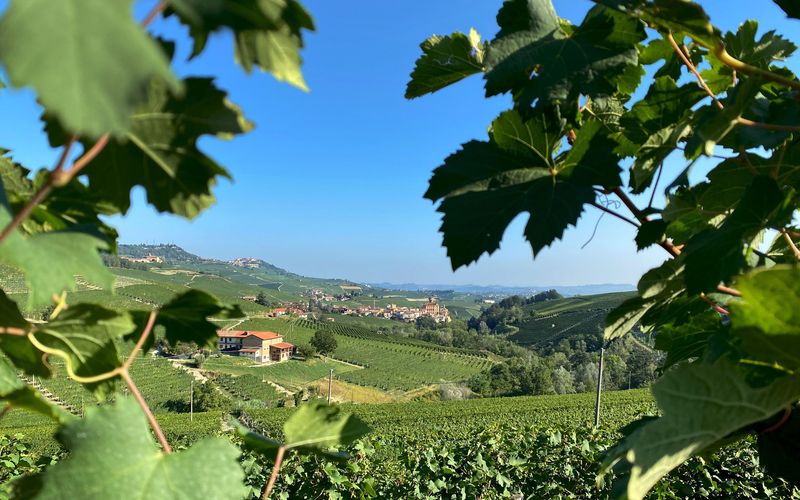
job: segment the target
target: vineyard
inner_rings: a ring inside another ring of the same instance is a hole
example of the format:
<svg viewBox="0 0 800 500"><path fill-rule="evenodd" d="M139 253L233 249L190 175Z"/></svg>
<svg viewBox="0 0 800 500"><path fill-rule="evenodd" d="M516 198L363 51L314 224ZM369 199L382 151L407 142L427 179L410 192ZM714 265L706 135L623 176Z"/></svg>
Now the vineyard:
<svg viewBox="0 0 800 500"><path fill-rule="evenodd" d="M329 497L424 498L500 498L522 493L525 498L603 498L611 492L611 477L596 483L599 461L618 436L617 430L639 416L655 413L655 405L646 390L607 393L603 406L603 427L592 430L593 400L591 395L547 396L444 402L345 406L369 424L373 430L370 437L349 447L354 460L340 465L309 457L291 457L277 489L290 497L301 497L324 491ZM703 460L696 459L673 473L653 492L652 497L712 496L711 491L720 497L788 497L800 494L781 481L764 475L759 469L753 443L747 442L734 448L711 453ZM248 410L242 419L268 434L278 437L280 425L293 409L275 409L270 411Z"/></svg>
<svg viewBox="0 0 800 500"><path fill-rule="evenodd" d="M365 369L349 371L338 376L341 380L360 385L375 387L385 390L408 391L422 386L464 380L492 365L493 361L484 356L467 351L405 341L381 335L368 333L353 325L340 325L323 324L323 328L335 328L338 346L332 357L362 367ZM319 324L302 320L298 321L258 319L246 321L236 328L241 329L271 330L283 334L286 340L298 345L308 343Z"/></svg>

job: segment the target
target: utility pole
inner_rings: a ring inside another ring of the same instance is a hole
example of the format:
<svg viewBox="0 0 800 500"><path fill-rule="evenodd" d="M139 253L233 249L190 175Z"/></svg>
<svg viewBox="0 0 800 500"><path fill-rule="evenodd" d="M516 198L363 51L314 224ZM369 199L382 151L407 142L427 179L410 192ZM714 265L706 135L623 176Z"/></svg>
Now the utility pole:
<svg viewBox="0 0 800 500"><path fill-rule="evenodd" d="M595 427L599 426L600 418L600 407L602 387L605 345L601 346L599 363L598 372L598 376L596 397L595 412L595 418L594 425Z"/></svg>
<svg viewBox="0 0 800 500"><path fill-rule="evenodd" d="M192 378L190 384L190 422L193 422L193 386L194 378Z"/></svg>
<svg viewBox="0 0 800 500"><path fill-rule="evenodd" d="M328 394L327 401L329 406L331 404L332 388L332 383L333 369L330 369L329 375Z"/></svg>

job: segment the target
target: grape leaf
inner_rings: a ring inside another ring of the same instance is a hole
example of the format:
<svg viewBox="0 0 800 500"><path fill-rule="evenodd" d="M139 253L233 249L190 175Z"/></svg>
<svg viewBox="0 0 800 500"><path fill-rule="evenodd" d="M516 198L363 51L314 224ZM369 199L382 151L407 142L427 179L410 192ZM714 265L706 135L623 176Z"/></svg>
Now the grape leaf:
<svg viewBox="0 0 800 500"><path fill-rule="evenodd" d="M204 49L211 33L225 29L233 31L236 61L249 73L255 66L274 75L278 80L285 81L303 90L309 90L300 69L301 61L299 51L303 46L302 29L313 31L315 27L312 18L300 3L295 0L175 0L167 14L176 14L182 23L187 25L194 40L193 57L201 53Z"/></svg>
<svg viewBox="0 0 800 500"><path fill-rule="evenodd" d="M684 152L686 158L691 159L695 158L702 153L709 156L713 155L714 149L718 143L722 142L735 127L739 118L746 112L752 101L758 93L762 81L757 78L753 77L740 80L739 84L730 91L728 96L722 100L725 107L721 110L714 105L705 105L694 113L695 126L687 141ZM727 142L723 145L738 149L738 144Z"/></svg>
<svg viewBox="0 0 800 500"><path fill-rule="evenodd" d="M644 98L634 104L630 111L621 117L620 122L628 139L637 144L644 144L651 135L663 129L668 128L681 120L691 112L691 108L699 101L706 96L705 92L694 83L686 84L679 88L671 77L663 76L655 80Z"/></svg>
<svg viewBox="0 0 800 500"><path fill-rule="evenodd" d="M446 159L444 165L436 169L425 196L433 201L443 199L438 210L444 214L441 228L444 243L454 269L477 260L484 252L493 253L498 247L506 227L520 212L530 212L531 216L525 229L525 235L535 254L561 236L566 228L577 221L585 204L595 200L593 185L619 185L618 159L613 153L613 143L597 120L586 122L577 134L577 139L571 150L554 160L552 154L559 147L564 125L554 117L552 111L537 110L526 120L515 111L504 112L492 123L489 142L472 141Z"/></svg>
<svg viewBox="0 0 800 500"><path fill-rule="evenodd" d="M768 363L778 362L786 368L793 370L800 370L800 307L800 270L794 267L784 266L776 266L771 268L754 271L738 279L735 286L742 294L742 301L731 304L733 330L742 340L748 354Z"/></svg>
<svg viewBox="0 0 800 500"><path fill-rule="evenodd" d="M210 78L188 78L185 82L186 93L181 97L171 96L163 85L155 83L150 87L148 103L136 110L131 130L127 133L125 141L111 141L103 150L83 171L89 179L89 188L100 195L119 212L126 213L130 205L130 190L138 184L146 189L148 201L158 210L192 218L215 201L211 189L218 177L229 178L229 173L197 147L197 141L206 134L225 139L248 131L253 127L242 115L239 108L227 100L226 93L218 89ZM48 128L51 144L56 145L62 142L66 136L51 122Z"/></svg>
<svg viewBox="0 0 800 500"><path fill-rule="evenodd" d="M13 408L19 408L29 410L46 416L60 422L68 422L73 416L58 406L51 403L45 399L31 387L22 382L16 374L14 369L10 363L2 357L0 357L0 401Z"/></svg>
<svg viewBox="0 0 800 500"><path fill-rule="evenodd" d="M458 32L448 36L434 35L424 41L420 46L423 53L417 60L406 89L405 97L409 99L419 97L425 94L434 92L448 86L473 74L483 71L484 44L480 43L480 35L472 28L468 35Z"/></svg>
<svg viewBox="0 0 800 500"><path fill-rule="evenodd" d="M561 29L557 17L551 14L552 6L548 0L532 4L530 29L511 33L494 40L490 44L484 61L486 69L486 95L490 96L514 90L516 100L523 104L549 105L553 103L574 103L580 95L596 96L616 93L620 86L631 87L630 78L638 80L640 73L630 73L627 67L638 63L637 43L645 39L644 27L639 21L609 9L597 6L589 11L583 22L570 36Z"/></svg>
<svg viewBox="0 0 800 500"><path fill-rule="evenodd" d="M708 343L711 336L723 330L723 326L719 314L711 310L707 310L700 314L693 316L689 322L678 324L671 324L662 326L656 335L655 348L668 353L663 365L664 370L682 361L701 357Z"/></svg>
<svg viewBox="0 0 800 500"><path fill-rule="evenodd" d="M756 34L758 30L758 22L754 20L747 20L738 27L736 33L726 33L723 38L726 49L730 55L750 65L767 70L772 62L784 60L793 54L797 47L790 41L777 34L773 29L763 34L760 39L756 40Z"/></svg>
<svg viewBox="0 0 800 500"><path fill-rule="evenodd" d="M87 377L109 372L122 365L116 340L130 334L137 328L129 313L121 313L93 304L80 303L72 306L61 312L54 320L38 326L33 335L36 341L40 344L39 349L62 358L66 364L67 371L82 377ZM115 379L108 379L103 381L84 384L101 399L114 390Z"/></svg>
<svg viewBox="0 0 800 500"><path fill-rule="evenodd" d="M49 377L51 373L49 367L42 361L42 353L35 348L28 340L27 336L8 334L0 334L0 348L11 362L19 369L28 374L44 377ZM3 328L16 328L28 332L31 326L21 313L16 303L0 289L0 322Z"/></svg>
<svg viewBox="0 0 800 500"><path fill-rule="evenodd" d="M722 38L720 30L712 25L708 16L701 6L695 2L683 0L594 0L595 2L621 11L635 18L646 22L649 26L662 32L685 33L708 48L720 47L722 43Z"/></svg>
<svg viewBox="0 0 800 500"><path fill-rule="evenodd" d="M323 403L301 405L284 424L283 429L285 441L284 446L289 449L300 448L323 448L350 444L355 440L369 432L370 428L354 415L343 412L340 407L327 405Z"/></svg>
<svg viewBox="0 0 800 500"><path fill-rule="evenodd" d="M791 208L786 206L786 196L771 177L759 176L754 178L734 211L719 228L707 229L695 235L688 241L682 254L686 267L685 279L688 292L692 294L713 291L720 282L726 281L738 273L745 267L744 244L755 236L764 226L787 222L791 215Z"/></svg>
<svg viewBox="0 0 800 500"><path fill-rule="evenodd" d="M655 244L661 242L664 238L664 233L668 224L663 220L658 219L646 221L642 224L637 233L635 240L638 250L641 250Z"/></svg>
<svg viewBox="0 0 800 500"><path fill-rule="evenodd" d="M108 245L103 239L91 234L77 231L66 230L35 234L25 237L18 231L12 231L0 247L0 261L22 271L29 289L28 303L31 307L41 305L50 301L52 294L59 294L65 290L75 290L77 286L75 275L79 274L88 281L110 290L113 284L113 276L104 265L97 250L108 250ZM0 227L5 227L12 219L6 207L0 206Z"/></svg>
<svg viewBox="0 0 800 500"><path fill-rule="evenodd" d="M758 435L759 461L771 475L782 478L795 485L800 484L800 456L797 452L797 447L800 442L800 409L796 405L790 408L791 412L787 420L778 427L767 432L763 432Z"/></svg>
<svg viewBox="0 0 800 500"><path fill-rule="evenodd" d="M286 420L283 427L284 443L263 436L240 425L236 427L246 446L273 461L280 447L302 453L312 453L319 454L329 459L339 461L347 459L348 455L342 452L333 451L329 448L347 445L370 432L370 428L355 415L342 412L340 408L322 403L309 403L301 406Z"/></svg>
<svg viewBox="0 0 800 500"><path fill-rule="evenodd" d="M266 29L277 29L276 24L266 16L261 7L259 0L172 0L165 12L165 16L176 15L181 22L189 27L191 36L194 42L192 57L199 55L204 49L211 33L228 28L234 31Z"/></svg>
<svg viewBox="0 0 800 500"><path fill-rule="evenodd" d="M171 345L175 345L179 342L192 342L201 347L215 347L216 343L218 326L208 320L209 316L218 319L227 319L245 317L239 306L231 306L223 304L210 294L196 289L192 289L177 296L159 308L155 324L165 328L165 338ZM149 312L138 311L134 313L137 324L142 325L146 323ZM134 341L138 340L138 331L126 337L127 340ZM153 336L149 336L145 349L149 348L153 343Z"/></svg>
<svg viewBox="0 0 800 500"><path fill-rule="evenodd" d="M144 415L133 400L122 399L113 405L87 408L86 418L67 423L57 435L70 452L68 457L47 468L45 472L15 483L14 497L44 499L57 498L106 499L119 497L121 493L130 498L193 499L240 499L244 496L243 485L244 475L238 463L239 450L225 438L205 438L185 450L167 455L158 450L151 435ZM81 477L91 477L91 480L75 480Z"/></svg>
<svg viewBox="0 0 800 500"><path fill-rule="evenodd" d="M97 195L75 178L65 185L55 190L43 201L36 206L29 217L20 226L23 232L27 234L70 229L81 230L85 229L94 231L103 236L112 252L116 250L117 231L100 219L99 215L109 215L116 212L104 202ZM0 173L6 201L14 213L21 210L35 193L48 179L49 171L45 169L39 170L32 181L28 177L30 171L7 156L0 156Z"/></svg>
<svg viewBox="0 0 800 500"><path fill-rule="evenodd" d="M94 139L109 131L116 137L123 137L131 128L130 115L143 98L142 89L155 77L173 92L179 92L181 87L171 71L167 60L157 45L133 19L131 11L131 0L63 0L56 2L45 0L12 0L0 23L0 58L8 74L10 83L15 87L32 86L47 111L56 116L69 132Z"/></svg>
<svg viewBox="0 0 800 500"><path fill-rule="evenodd" d="M800 7L795 0L773 0L786 14L790 18L800 19Z"/></svg>
<svg viewBox="0 0 800 500"><path fill-rule="evenodd" d="M619 469L623 463L630 467L629 474L620 480L627 498L641 499L658 480L689 458L745 427L769 418L800 397L800 381L795 377L782 377L765 387L751 387L746 380L746 374L739 368L727 362L720 362L713 365L694 363L668 371L653 386L653 393L663 416L640 427L630 435L606 462L606 466L613 465Z"/></svg>

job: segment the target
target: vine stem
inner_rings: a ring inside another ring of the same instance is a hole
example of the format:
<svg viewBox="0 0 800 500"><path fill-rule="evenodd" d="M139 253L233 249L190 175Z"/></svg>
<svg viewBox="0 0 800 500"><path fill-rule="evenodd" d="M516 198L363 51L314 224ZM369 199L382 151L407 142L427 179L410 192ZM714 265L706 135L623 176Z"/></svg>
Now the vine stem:
<svg viewBox="0 0 800 500"><path fill-rule="evenodd" d="M53 187L60 187L65 185L73 178L106 147L110 137L107 133L102 135L94 145L72 164L70 168L65 170L66 161L75 142L79 139L77 135L72 135L65 144L58 161L45 182L3 229L0 233L0 245L4 242L12 232L18 228L30 215L37 205L43 202L52 191ZM147 15L141 24L142 29L147 28L166 7L169 0L160 0Z"/></svg>
<svg viewBox="0 0 800 500"><path fill-rule="evenodd" d="M596 208L615 217L624 221L638 228L641 226L634 221L606 207L596 202L589 203Z"/></svg>
<svg viewBox="0 0 800 500"><path fill-rule="evenodd" d="M720 109L724 109L724 105L720 102L712 90L708 86L703 78L695 66L680 47L675 40L671 32L667 34L667 39L686 67L694 74L700 85L712 99L717 107Z"/></svg>
<svg viewBox="0 0 800 500"><path fill-rule="evenodd" d="M736 82L735 72L738 70L746 74L755 74L789 86L800 90L800 82L792 81L757 68L752 67L730 56L723 47L715 49L715 55L725 64L734 69L734 86ZM678 45L671 33L667 33L667 39L684 64L696 78L699 84L711 98L718 109L723 110L724 106L707 84L702 76L682 48ZM741 117L737 117L736 122L741 125L779 131L800 131L800 126L784 125L758 122ZM747 70L742 70L744 67L750 68Z"/></svg>
<svg viewBox="0 0 800 500"><path fill-rule="evenodd" d="M262 494L261 499L264 500L268 499L272 490L277 479L278 473L283 460L284 456L286 450L284 446L279 446L276 454L275 463L272 472L268 481Z"/></svg>
<svg viewBox="0 0 800 500"><path fill-rule="evenodd" d="M800 260L800 251L792 239L789 233L785 228L781 232L787 244L793 253L796 259Z"/></svg>
<svg viewBox="0 0 800 500"><path fill-rule="evenodd" d="M153 329L157 315L157 311L151 311L146 325L131 354L120 369L118 369L119 374L129 388L131 393L143 411L161 446L166 454L172 453L172 449L151 410L129 373L129 369L133 361L140 351Z"/></svg>
<svg viewBox="0 0 800 500"><path fill-rule="evenodd" d="M644 214L622 190L618 187L611 190L641 223L649 221L649 217ZM674 258L681 254L681 249L670 241L665 239L658 244ZM738 297L742 294L737 290L728 286L719 285L716 291ZM729 312L701 293L701 298L712 306L718 312L727 315Z"/></svg>

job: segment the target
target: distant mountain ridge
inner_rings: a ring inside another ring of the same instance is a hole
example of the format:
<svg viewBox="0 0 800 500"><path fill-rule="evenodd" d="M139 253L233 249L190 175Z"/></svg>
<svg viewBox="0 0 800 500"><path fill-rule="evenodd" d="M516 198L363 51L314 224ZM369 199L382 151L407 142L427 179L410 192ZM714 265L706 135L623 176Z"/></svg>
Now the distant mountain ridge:
<svg viewBox="0 0 800 500"><path fill-rule="evenodd" d="M634 291L636 287L630 284L598 284L576 285L548 285L523 287L517 286L487 285L468 285L428 284L406 283L400 284L381 282L383 283L371 283L370 286L392 290L409 291L423 291L446 290L464 293L471 293L477 295L519 295L528 296L548 290L554 289L564 296L591 295L615 292L621 292Z"/></svg>

